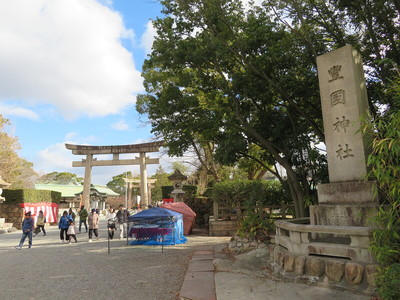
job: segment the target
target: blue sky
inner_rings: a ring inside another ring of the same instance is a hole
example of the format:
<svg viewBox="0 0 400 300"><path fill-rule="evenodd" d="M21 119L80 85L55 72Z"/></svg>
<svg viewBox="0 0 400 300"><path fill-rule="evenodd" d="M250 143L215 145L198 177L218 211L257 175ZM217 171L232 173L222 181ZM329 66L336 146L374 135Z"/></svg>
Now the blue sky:
<svg viewBox="0 0 400 300"><path fill-rule="evenodd" d="M116 145L147 142L153 138L149 126L143 123L134 108L135 95L144 92L140 73L143 62L150 50L154 34L150 21L161 15L159 1L147 0L3 0L0 12L0 40L2 44L0 48L0 113L11 121L12 125L7 128L8 133L18 138L21 146L20 156L34 163L34 169L40 174L52 172L73 172L83 177L84 168L72 168L72 160L79 160L84 157L71 155L64 147L64 143L97 145ZM120 167L95 167L92 172L92 182L99 184L106 184L112 177L128 170L138 174L139 166L122 166ZM164 167L168 168L172 159L162 155L161 160ZM151 176L157 166L148 166L148 172ZM162 154L150 154L153 158Z"/></svg>

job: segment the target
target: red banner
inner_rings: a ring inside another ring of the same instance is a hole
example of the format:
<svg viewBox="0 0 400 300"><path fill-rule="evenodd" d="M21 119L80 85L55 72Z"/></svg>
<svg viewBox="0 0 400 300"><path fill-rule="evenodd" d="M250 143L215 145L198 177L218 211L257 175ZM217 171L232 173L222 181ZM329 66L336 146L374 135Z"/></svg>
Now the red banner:
<svg viewBox="0 0 400 300"><path fill-rule="evenodd" d="M43 211L47 223L54 223L58 222L58 204L54 203L40 202L42 203L20 203L19 205L23 208L25 213L30 212L36 222L39 211Z"/></svg>

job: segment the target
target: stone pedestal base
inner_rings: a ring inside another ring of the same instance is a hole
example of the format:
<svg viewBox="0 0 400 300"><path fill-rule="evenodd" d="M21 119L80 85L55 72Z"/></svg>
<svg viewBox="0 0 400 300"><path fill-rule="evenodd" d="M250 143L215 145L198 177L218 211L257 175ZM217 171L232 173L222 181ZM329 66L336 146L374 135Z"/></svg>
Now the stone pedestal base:
<svg viewBox="0 0 400 300"><path fill-rule="evenodd" d="M374 194L374 190L376 186L375 182L353 181L348 182L332 183L322 184L318 185L318 198L319 204L352 204L350 205L359 204L378 203L378 198Z"/></svg>
<svg viewBox="0 0 400 300"><path fill-rule="evenodd" d="M374 194L375 182L353 181L350 182L334 183L322 184L318 186L318 193L319 205L310 206L310 223L313 225L349 226L372 226L372 224L368 224L369 217L374 215L379 207L378 198Z"/></svg>
<svg viewBox="0 0 400 300"><path fill-rule="evenodd" d="M320 205L310 206L310 224L315 225L345 226L355 226L359 227L368 226L374 226L369 219L377 212L379 206L376 204L370 204L368 205Z"/></svg>
<svg viewBox="0 0 400 300"><path fill-rule="evenodd" d="M286 282L306 283L305 284L331 288L334 289L346 290L367 295L373 295L376 288L377 264L369 262L355 262L343 259L335 258L300 255L291 253L279 245L268 245L270 256L268 261L269 267L275 276Z"/></svg>

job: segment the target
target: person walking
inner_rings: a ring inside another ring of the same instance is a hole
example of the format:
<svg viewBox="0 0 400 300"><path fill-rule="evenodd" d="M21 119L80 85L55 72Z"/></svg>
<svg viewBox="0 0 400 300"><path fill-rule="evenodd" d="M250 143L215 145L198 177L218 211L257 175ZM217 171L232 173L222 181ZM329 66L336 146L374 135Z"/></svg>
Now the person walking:
<svg viewBox="0 0 400 300"><path fill-rule="evenodd" d="M81 230L82 222L85 226L85 233L89 232L88 231L87 225L87 221L88 213L84 206L85 205L82 205L78 214L80 218L79 223L79 232L77 233L81 233Z"/></svg>
<svg viewBox="0 0 400 300"><path fill-rule="evenodd" d="M60 219L58 226L60 230L60 243L64 243L64 235L65 237L65 241L68 242L69 242L69 236L67 232L69 227L69 222L72 221L72 220L68 214L68 212L66 211L64 211L62 216Z"/></svg>
<svg viewBox="0 0 400 300"><path fill-rule="evenodd" d="M89 229L89 242L92 242L92 238L93 232L96 237L98 240L99 233L98 235L99 220L99 216L96 212L96 210L94 207L88 217Z"/></svg>
<svg viewBox="0 0 400 300"><path fill-rule="evenodd" d="M44 226L45 228L46 218L44 216L43 211L39 211L39 215L38 215L36 224L37 228L37 230L35 230L35 233L34 238L39 233L42 231L43 232L43 236L46 236L46 232Z"/></svg>
<svg viewBox="0 0 400 300"><path fill-rule="evenodd" d="M113 208L111 206L106 216L107 220L108 234L110 239L113 239L115 230L116 229L115 222L116 214Z"/></svg>
<svg viewBox="0 0 400 300"><path fill-rule="evenodd" d="M73 212L72 208L69 208L69 212L68 213L71 219L75 222L76 214Z"/></svg>
<svg viewBox="0 0 400 300"><path fill-rule="evenodd" d="M116 215L117 221L119 227L120 233L120 239L126 238L127 232L127 224L129 213L126 209L122 203L120 206L119 204L119 209Z"/></svg>
<svg viewBox="0 0 400 300"><path fill-rule="evenodd" d="M75 243L77 243L76 232L77 234L77 229L73 220L70 220L69 222L69 226L67 232L67 233L69 236L69 244L70 244L72 239L76 240L75 241Z"/></svg>
<svg viewBox="0 0 400 300"><path fill-rule="evenodd" d="M32 246L32 232L34 229L34 221L32 217L31 216L31 212L26 212L25 215L24 219L22 223L22 236L18 246L14 247L16 248L14 249L21 250L23 245L26 238L27 236L29 239L29 244L28 248L31 248Z"/></svg>

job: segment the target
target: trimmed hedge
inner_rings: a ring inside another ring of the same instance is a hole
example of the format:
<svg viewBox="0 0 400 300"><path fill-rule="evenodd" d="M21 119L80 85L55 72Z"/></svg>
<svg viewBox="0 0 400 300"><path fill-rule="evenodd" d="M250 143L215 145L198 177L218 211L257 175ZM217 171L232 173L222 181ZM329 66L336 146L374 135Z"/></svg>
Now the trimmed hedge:
<svg viewBox="0 0 400 300"><path fill-rule="evenodd" d="M283 202L288 204L291 203L291 199L288 199L284 190L280 182L278 181L245 180L237 180L233 181L227 181L218 183L214 185L211 192L213 200L223 205L234 207L241 205L247 205L251 206L258 205L279 205Z"/></svg>
<svg viewBox="0 0 400 300"><path fill-rule="evenodd" d="M7 204L16 203L38 203L43 202L60 203L61 199L61 193L59 192L46 190L24 189L5 189L2 194L5 198Z"/></svg>

